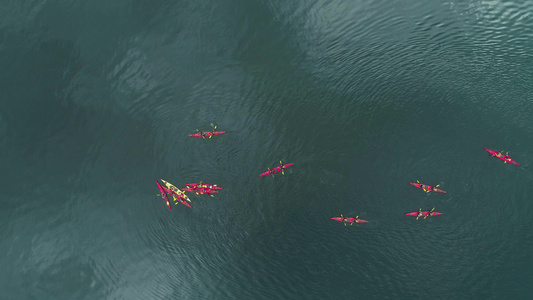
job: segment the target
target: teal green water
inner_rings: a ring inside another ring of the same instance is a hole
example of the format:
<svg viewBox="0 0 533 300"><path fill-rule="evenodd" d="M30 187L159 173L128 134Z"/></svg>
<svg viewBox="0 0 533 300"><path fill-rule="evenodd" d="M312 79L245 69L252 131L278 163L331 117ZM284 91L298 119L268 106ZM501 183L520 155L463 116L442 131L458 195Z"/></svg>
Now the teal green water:
<svg viewBox="0 0 533 300"><path fill-rule="evenodd" d="M533 3L513 1L473 1L437 3L422 1L210 1L8 1L0 7L0 138L2 197L0 236L0 299L391 299L530 299L532 275L532 161ZM159 196L154 180L162 178L180 186L202 180L225 188L214 197L190 194L193 209L180 205L169 210ZM197 129L209 131L213 123L228 133L207 140L187 137ZM295 164L283 174L259 179L258 175L281 161ZM433 207L444 215L417 221L404 213ZM428 194L407 184L416 180L443 188L447 194ZM328 218L340 215L361 217L369 222L346 227ZM505 150L520 166L505 164L482 149Z"/></svg>

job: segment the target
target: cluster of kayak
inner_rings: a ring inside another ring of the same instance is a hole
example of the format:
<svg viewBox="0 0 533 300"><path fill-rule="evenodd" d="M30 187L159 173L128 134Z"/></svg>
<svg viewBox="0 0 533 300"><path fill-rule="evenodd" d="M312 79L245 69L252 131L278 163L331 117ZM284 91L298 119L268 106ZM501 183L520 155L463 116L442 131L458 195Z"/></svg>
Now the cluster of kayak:
<svg viewBox="0 0 533 300"><path fill-rule="evenodd" d="M222 188L216 185L206 184L201 182L199 183L188 183L185 188L180 189L165 180L161 179L164 185L165 186L161 185L156 179L156 183L159 189L161 196L169 208L172 209L170 204L169 197L170 195L174 200L175 204L182 204L190 208L193 208L189 203L191 202L190 198L184 192L189 192L194 193L198 195L203 194L209 195L213 197L213 194L218 193ZM193 137L212 138L213 136L220 135L226 133L223 131L216 131L217 126L214 126L214 130L202 132L197 130L197 132L193 134L189 134L188 136Z"/></svg>
<svg viewBox="0 0 533 300"><path fill-rule="evenodd" d="M172 209L170 204L169 197L170 195L174 200L175 204L182 204L190 208L192 208L190 204L191 200L185 193L185 191L189 192L193 192L197 194L206 194L212 196L216 193L222 188L215 185L206 184L201 182L199 183L188 183L185 188L180 189L165 180L161 179L164 185L165 186L161 185L156 179L156 183L159 189L161 196L166 203L170 210Z"/></svg>
<svg viewBox="0 0 533 300"><path fill-rule="evenodd" d="M184 192L189 192L199 194L206 194L212 196L222 188L217 186L203 183L187 183L185 188L179 189L165 180L161 179L164 185L162 185L156 180L160 193L170 210L171 208L169 196L173 198L176 204L180 203L191 208L190 204L191 200ZM406 213L404 215L416 217L417 219L421 218L425 219L430 216L435 216L442 215L442 213L433 211L435 208L428 210L423 210L421 208L417 211ZM420 189L428 193L432 192L439 193L446 193L446 191L439 189L439 185L433 186L422 183L418 182L409 182L409 184ZM331 217L330 219L344 223L345 227L348 222L352 225L355 223L367 223L368 221L359 218L359 216L353 217L344 217L341 213L340 217ZM259 174L259 177L270 175L280 172L284 175L284 170L292 166L294 163L284 164L280 160L280 165ZM507 163L519 165L506 154L503 154L503 151L498 152L487 148L483 148L491 155L500 159ZM216 125L213 131L197 132L188 136L193 137L211 138L225 133L224 131L216 131Z"/></svg>
<svg viewBox="0 0 533 300"><path fill-rule="evenodd" d="M443 213L433 211L435 208L429 211L423 211L420 207L419 211L404 213L408 216L413 216L417 217L417 221L421 217L426 218L429 216L435 216L440 215ZM361 219L357 216L355 218L351 217L344 217L341 213L341 217L333 217L329 219L345 223L344 225L346 226L346 223L351 223L352 226L355 223L367 223L368 221ZM416 183L412 182L408 183L412 185L423 190L427 193L432 192L443 193L447 193L443 190L436 188L440 185L434 186L436 187L420 183L417 181Z"/></svg>
<svg viewBox="0 0 533 300"><path fill-rule="evenodd" d="M330 218L330 219L341 222L344 222L346 227L346 223L351 223L352 226L355 223L367 223L368 221L361 219L357 216L355 218L351 217L344 217L341 213L341 217L334 217ZM428 217L429 216L435 216L443 214L439 212L434 212L434 208L430 211L423 211L420 209L419 211L407 213L405 215L417 217L417 221L419 217L424 217L424 219Z"/></svg>
<svg viewBox="0 0 533 300"><path fill-rule="evenodd" d="M442 215L442 213L433 211L435 208L428 210L423 211L420 207L419 211L405 213L405 215L410 216L416 217L418 221L418 219L422 217L425 219L430 216ZM417 181L418 182L408 182L412 185L423 190L427 193L433 192L438 193L446 193L446 191L439 189L439 185L435 186L426 185L421 183ZM504 163L508 163L516 165L519 165L506 154L503 154L503 151L499 152L487 148L483 148L493 156L498 158L504 161ZM345 223L345 227L347 223L351 223L352 226L355 223L367 223L367 220L359 219L358 215L355 218L351 217L344 217L341 213L341 217L333 217L329 219Z"/></svg>
<svg viewBox="0 0 533 300"><path fill-rule="evenodd" d="M191 202L190 198L184 192L193 192L197 194L205 194L209 195L213 197L213 194L218 193L222 188L216 185L212 185L203 183L188 183L185 188L180 189L165 180L161 179L164 185L165 186L161 185L156 179L156 183L159 189L161 196L169 208L170 210L171 207L169 199L169 195L173 197L176 204L180 203L186 206L191 207L191 205L187 202ZM283 174L285 169L293 165L293 163L283 164L280 160L280 166L275 167L259 175L259 177L270 175L280 172Z"/></svg>

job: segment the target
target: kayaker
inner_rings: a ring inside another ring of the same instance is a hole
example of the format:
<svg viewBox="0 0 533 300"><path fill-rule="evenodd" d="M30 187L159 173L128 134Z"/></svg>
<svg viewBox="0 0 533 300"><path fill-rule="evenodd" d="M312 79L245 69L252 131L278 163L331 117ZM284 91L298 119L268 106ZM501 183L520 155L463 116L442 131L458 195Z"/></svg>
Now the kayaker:
<svg viewBox="0 0 533 300"><path fill-rule="evenodd" d="M439 188L434 187L433 186L433 191L436 192L440 191L437 189Z"/></svg>
<svg viewBox="0 0 533 300"><path fill-rule="evenodd" d="M425 214L425 212L419 211L417 217L423 217Z"/></svg>

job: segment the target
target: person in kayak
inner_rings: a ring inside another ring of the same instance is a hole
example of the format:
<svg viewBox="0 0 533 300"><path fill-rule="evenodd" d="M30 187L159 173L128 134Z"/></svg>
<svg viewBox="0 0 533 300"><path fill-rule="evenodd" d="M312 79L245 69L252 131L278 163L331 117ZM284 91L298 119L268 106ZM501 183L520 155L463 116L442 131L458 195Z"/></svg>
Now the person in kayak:
<svg viewBox="0 0 533 300"><path fill-rule="evenodd" d="M495 156L503 160L505 161L503 162L511 162L512 160L508 155L504 155L503 152L505 150L501 150L503 151L497 152L492 156Z"/></svg>
<svg viewBox="0 0 533 300"><path fill-rule="evenodd" d="M417 215L417 217L423 217L425 214L425 212L419 211Z"/></svg>
<svg viewBox="0 0 533 300"><path fill-rule="evenodd" d="M176 187L173 187L172 189L177 195L181 197L183 196L183 192L178 190Z"/></svg>
<svg viewBox="0 0 533 300"><path fill-rule="evenodd" d="M496 153L495 152L495 156L499 157L497 158L502 158L502 159L510 161L510 157L507 155L505 155L503 154L504 150L501 151ZM508 152L507 153L508 155Z"/></svg>

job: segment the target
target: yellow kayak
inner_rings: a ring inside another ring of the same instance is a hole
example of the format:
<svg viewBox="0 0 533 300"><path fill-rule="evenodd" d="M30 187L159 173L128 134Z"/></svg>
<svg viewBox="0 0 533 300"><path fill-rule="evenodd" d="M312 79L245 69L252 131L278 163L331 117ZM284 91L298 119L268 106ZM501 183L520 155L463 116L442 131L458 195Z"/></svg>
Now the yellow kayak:
<svg viewBox="0 0 533 300"><path fill-rule="evenodd" d="M162 179L161 180L167 187L169 189L175 193L177 193L172 195L175 201L177 201L176 195L177 194L182 198L189 202L191 202L190 198L182 191L170 183Z"/></svg>

